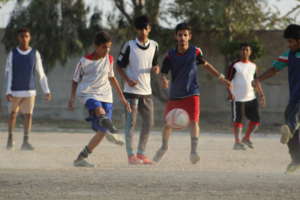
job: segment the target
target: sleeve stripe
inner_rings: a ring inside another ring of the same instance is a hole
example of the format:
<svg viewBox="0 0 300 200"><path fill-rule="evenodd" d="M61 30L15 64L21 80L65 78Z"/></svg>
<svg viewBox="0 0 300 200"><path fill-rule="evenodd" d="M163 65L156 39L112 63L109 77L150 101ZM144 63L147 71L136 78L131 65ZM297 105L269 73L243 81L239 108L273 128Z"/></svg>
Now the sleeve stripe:
<svg viewBox="0 0 300 200"><path fill-rule="evenodd" d="M286 59L280 58L280 56L277 60L277 61L285 63L288 63L288 60Z"/></svg>

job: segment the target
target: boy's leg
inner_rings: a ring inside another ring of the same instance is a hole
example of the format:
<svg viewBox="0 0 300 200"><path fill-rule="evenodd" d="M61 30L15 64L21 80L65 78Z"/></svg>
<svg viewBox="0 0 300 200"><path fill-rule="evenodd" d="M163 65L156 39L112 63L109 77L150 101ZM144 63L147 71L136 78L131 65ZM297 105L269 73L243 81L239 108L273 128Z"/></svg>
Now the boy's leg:
<svg viewBox="0 0 300 200"><path fill-rule="evenodd" d="M164 155L168 149L168 144L170 136L172 132L172 128L166 125L165 125L162 132L162 145L159 150L158 150L153 158L153 161L158 162L159 162Z"/></svg>
<svg viewBox="0 0 300 200"><path fill-rule="evenodd" d="M140 162L136 157L133 149L134 141L134 133L136 124L138 107L138 99L136 98L129 98L131 99L127 99L131 107L131 113L125 111L125 137L126 149L128 157L128 160L129 164L139 164Z"/></svg>
<svg viewBox="0 0 300 200"><path fill-rule="evenodd" d="M20 105L20 110L23 114L24 118L24 130L23 143L21 147L22 150L34 150L34 148L29 142L29 134L31 130L32 124L32 115L34 107L35 101L35 96L31 96L33 97L27 97L22 99L22 101Z"/></svg>
<svg viewBox="0 0 300 200"><path fill-rule="evenodd" d="M197 148L198 148L198 144L200 132L200 128L198 122L199 121L191 121L191 126L190 124L191 129L191 133L190 131L191 137L191 147L190 160L192 164L196 164L200 159Z"/></svg>
<svg viewBox="0 0 300 200"><path fill-rule="evenodd" d="M259 107L257 99L254 100L249 102L246 102L245 105L245 114L246 116L250 121L244 137L243 136L242 142L250 148L254 148L252 143L250 139L251 134L253 134L258 128L260 124L259 110L258 109Z"/></svg>
<svg viewBox="0 0 300 200"><path fill-rule="evenodd" d="M243 115L244 105L242 102L232 101L232 112L233 130L234 140L235 140L233 148L235 150L245 150L245 148L243 144L242 144L240 140L240 136L242 132L243 128L242 119L243 121Z"/></svg>
<svg viewBox="0 0 300 200"><path fill-rule="evenodd" d="M289 140L293 137L293 134L297 128L299 119L298 112L299 114L299 104L295 104L289 103L285 111L285 123L281 128L281 138L280 140L282 144L287 144Z"/></svg>
<svg viewBox="0 0 300 200"><path fill-rule="evenodd" d="M297 130L294 134L292 138L289 141L287 145L288 145L289 151L291 158L292 161L291 162L287 167L287 168L286 172L289 173L295 172L296 170L300 169L300 139L299 130Z"/></svg>
<svg viewBox="0 0 300 200"><path fill-rule="evenodd" d="M88 144L88 145L83 148L83 149L79 154L77 158L74 162L74 166L79 167L93 167L95 166L89 163L85 160L93 151L103 139L105 135L105 133L98 131L91 139Z"/></svg>
<svg viewBox="0 0 300 200"><path fill-rule="evenodd" d="M151 164L152 162L144 155L149 136L150 130L153 124L153 102L151 97L143 97L139 99L138 110L141 115L142 119L142 125L139 140L137 155L137 158L141 160L143 164Z"/></svg>
<svg viewBox="0 0 300 200"><path fill-rule="evenodd" d="M13 133L16 123L17 113L18 115L19 110L19 106L21 99L22 98L18 98L14 97L13 98L9 105L9 110L8 108L10 115L9 114L8 125L8 135L7 144L6 148L9 150L13 148L13 143L14 145L13 138Z"/></svg>

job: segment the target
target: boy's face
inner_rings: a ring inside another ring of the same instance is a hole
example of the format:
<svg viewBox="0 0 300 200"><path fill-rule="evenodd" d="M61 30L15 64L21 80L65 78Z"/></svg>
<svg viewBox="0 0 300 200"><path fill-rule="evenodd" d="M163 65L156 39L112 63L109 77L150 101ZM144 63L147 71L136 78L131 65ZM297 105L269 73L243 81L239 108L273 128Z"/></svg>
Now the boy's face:
<svg viewBox="0 0 300 200"><path fill-rule="evenodd" d="M298 39L287 39L289 49L292 51L296 51L300 49L300 40Z"/></svg>
<svg viewBox="0 0 300 200"><path fill-rule="evenodd" d="M178 43L178 45L183 46L184 46L188 45L190 40L191 40L192 36L192 35L189 30L180 30L176 33L175 37Z"/></svg>
<svg viewBox="0 0 300 200"><path fill-rule="evenodd" d="M96 44L95 48L96 54L101 57L102 57L106 56L109 52L111 48L112 44L112 42L108 42L106 43L100 44L98 47Z"/></svg>
<svg viewBox="0 0 300 200"><path fill-rule="evenodd" d="M22 32L18 34L18 37L19 45L24 47L28 47L31 39L31 36L29 32Z"/></svg>
<svg viewBox="0 0 300 200"><path fill-rule="evenodd" d="M244 46L241 48L241 52L240 52L242 60L243 59L249 59L251 55L252 51L251 47L249 46Z"/></svg>
<svg viewBox="0 0 300 200"><path fill-rule="evenodd" d="M137 37L140 39L144 39L143 40L148 38L149 34L151 31L151 27L152 26L148 25L144 28L140 29L136 29L137 33Z"/></svg>

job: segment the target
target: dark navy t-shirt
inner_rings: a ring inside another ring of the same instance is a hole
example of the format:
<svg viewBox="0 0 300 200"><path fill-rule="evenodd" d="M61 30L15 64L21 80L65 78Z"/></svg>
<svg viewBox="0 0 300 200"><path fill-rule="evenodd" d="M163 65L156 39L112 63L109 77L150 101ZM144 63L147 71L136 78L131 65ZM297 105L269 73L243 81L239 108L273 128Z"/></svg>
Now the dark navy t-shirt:
<svg viewBox="0 0 300 200"><path fill-rule="evenodd" d="M194 46L190 46L188 50L183 54L179 54L176 48L170 50L165 58L164 58L161 71L162 73L167 74L171 71L171 84L170 88L169 99L173 100L174 99L179 99L187 97L196 95L200 95L200 89L198 83L197 77L198 71L198 65L203 62L203 54L200 48Z"/></svg>

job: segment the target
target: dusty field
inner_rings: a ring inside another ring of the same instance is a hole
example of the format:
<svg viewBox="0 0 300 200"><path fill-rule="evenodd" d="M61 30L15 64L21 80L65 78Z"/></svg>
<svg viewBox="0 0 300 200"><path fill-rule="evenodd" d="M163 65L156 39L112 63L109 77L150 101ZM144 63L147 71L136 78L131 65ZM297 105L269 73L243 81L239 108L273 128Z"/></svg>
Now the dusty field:
<svg viewBox="0 0 300 200"><path fill-rule="evenodd" d="M202 133L199 148L201 159L200 163L196 165L191 165L188 159L190 142L187 133L175 133L170 142L170 150L162 161L158 165L148 166L128 166L126 158L125 149L104 141L91 156L89 160L98 166L93 169L79 169L72 166L73 160L92 135L91 134L54 132L33 133L31 138L36 150L32 152L23 152L19 150L21 139L21 132L15 134L16 146L15 151L5 151L6 134L2 131L0 136L0 200L25 200L29 199L42 200L58 200L62 199L75 200L151 200L163 199L170 200L256 200L275 200L279 199L290 200L300 198L300 172L290 175L285 175L284 172L289 160L286 147L279 144L279 136L256 134L254 140L256 149L242 152L232 150L232 135ZM148 147L148 154L151 158L160 144L160 133L154 133L150 139Z"/></svg>

